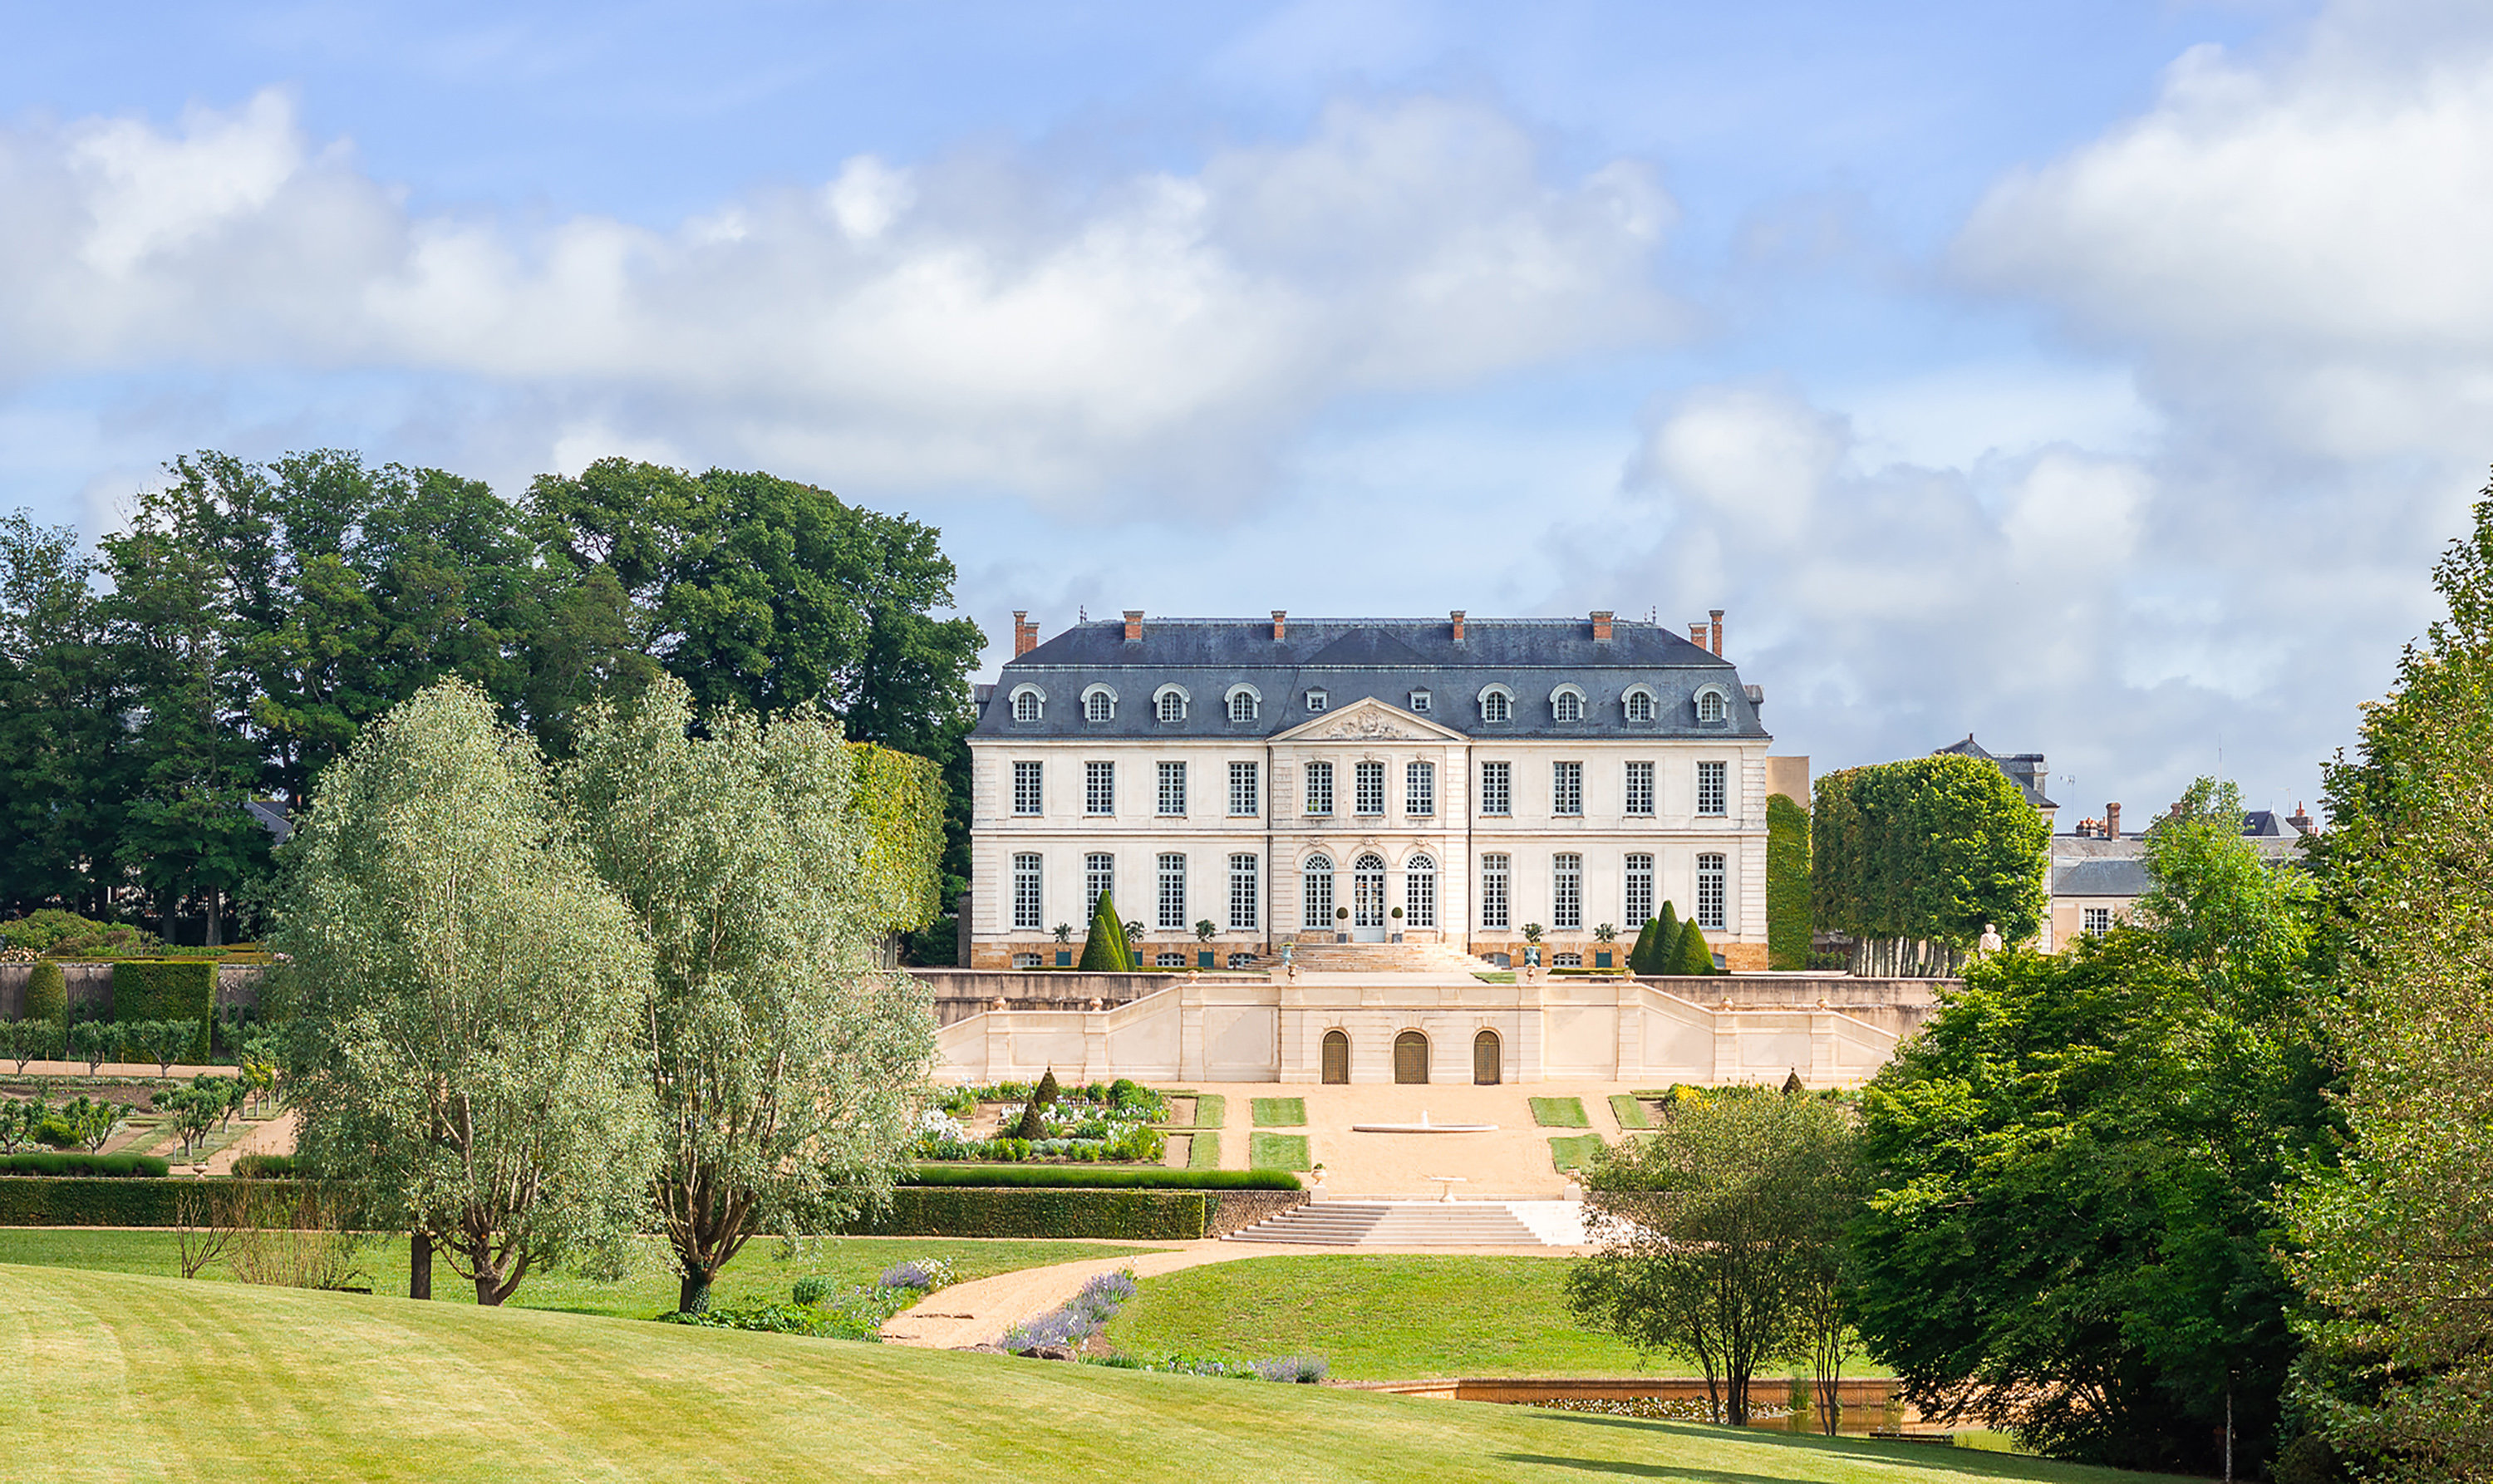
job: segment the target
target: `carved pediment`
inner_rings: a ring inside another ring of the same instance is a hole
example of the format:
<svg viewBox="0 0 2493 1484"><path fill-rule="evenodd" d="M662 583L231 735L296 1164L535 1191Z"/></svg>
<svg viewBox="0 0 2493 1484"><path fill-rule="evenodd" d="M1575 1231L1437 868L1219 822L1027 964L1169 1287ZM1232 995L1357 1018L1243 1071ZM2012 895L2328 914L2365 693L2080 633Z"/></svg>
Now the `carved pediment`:
<svg viewBox="0 0 2493 1484"><path fill-rule="evenodd" d="M1434 735L1405 724L1383 710L1364 708L1312 724L1301 731L1301 736L1312 740L1430 740Z"/></svg>

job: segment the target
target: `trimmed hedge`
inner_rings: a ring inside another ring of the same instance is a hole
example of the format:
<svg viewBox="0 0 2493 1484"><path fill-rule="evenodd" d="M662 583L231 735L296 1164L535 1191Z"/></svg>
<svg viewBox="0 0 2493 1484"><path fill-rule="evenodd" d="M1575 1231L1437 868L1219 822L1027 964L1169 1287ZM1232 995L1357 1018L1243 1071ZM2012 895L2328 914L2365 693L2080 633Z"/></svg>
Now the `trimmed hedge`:
<svg viewBox="0 0 2493 1484"><path fill-rule="evenodd" d="M104 1155L77 1153L34 1152L0 1156L0 1174L16 1175L127 1177L166 1177L169 1168L165 1159L130 1153Z"/></svg>
<svg viewBox="0 0 2493 1484"><path fill-rule="evenodd" d="M0 1226L19 1227L40 1226L160 1227L176 1225L175 1196L183 1181L170 1178L132 1177L48 1177L0 1176Z"/></svg>
<svg viewBox="0 0 2493 1484"><path fill-rule="evenodd" d="M1002 1165L949 1166L921 1164L903 1183L907 1185L968 1188L1186 1189L1197 1190L1261 1189L1266 1190L1298 1190L1301 1184L1294 1175L1278 1171L1234 1171L1152 1168L1127 1169Z"/></svg>
<svg viewBox="0 0 2493 1484"><path fill-rule="evenodd" d="M46 961L34 965L25 989L21 1019L52 1022L57 1024L67 1024L68 1003L65 971L59 964Z"/></svg>
<svg viewBox="0 0 2493 1484"><path fill-rule="evenodd" d="M848 1234L1035 1238L1082 1237L1160 1241L1193 1240L1205 1236L1218 1198L1214 1194L1198 1191L905 1186L894 1191L891 1207L879 1217L856 1219L845 1229Z"/></svg>
<svg viewBox="0 0 2493 1484"><path fill-rule="evenodd" d="M251 1178L293 1177L297 1172L295 1155L253 1154L240 1156L234 1161L232 1172L236 1177Z"/></svg>
<svg viewBox="0 0 2493 1484"><path fill-rule="evenodd" d="M113 1021L125 1024L150 1021L188 1022L195 1024L195 1040L187 1060L195 1065L207 1065L211 1058L210 1023L214 1019L217 965L211 961L122 961L113 965L111 983Z"/></svg>
<svg viewBox="0 0 2493 1484"><path fill-rule="evenodd" d="M1766 893L1770 969L1806 969L1812 947L1810 821L1807 812L1793 800L1780 793L1768 797L1767 888Z"/></svg>

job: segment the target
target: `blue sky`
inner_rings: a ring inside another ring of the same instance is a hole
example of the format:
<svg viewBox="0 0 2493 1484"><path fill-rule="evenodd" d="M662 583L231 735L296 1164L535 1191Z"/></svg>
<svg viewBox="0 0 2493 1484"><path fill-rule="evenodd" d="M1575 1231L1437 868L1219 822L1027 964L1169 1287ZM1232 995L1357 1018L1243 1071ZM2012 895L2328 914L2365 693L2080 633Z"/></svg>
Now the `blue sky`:
<svg viewBox="0 0 2493 1484"><path fill-rule="evenodd" d="M1000 640L1024 607L1051 633L1077 613L1653 612L1677 623L1718 606L1782 746L1827 767L1921 752L1972 731L1997 750L2046 750L2071 814L2156 806L2220 760L2255 804L2294 805L2433 610L2425 574L2493 461L2493 24L2459 5L1333 5L376 7L7 8L0 64L0 501L96 532L177 452L342 446L522 485L608 453L784 472L944 526L966 608Z"/></svg>

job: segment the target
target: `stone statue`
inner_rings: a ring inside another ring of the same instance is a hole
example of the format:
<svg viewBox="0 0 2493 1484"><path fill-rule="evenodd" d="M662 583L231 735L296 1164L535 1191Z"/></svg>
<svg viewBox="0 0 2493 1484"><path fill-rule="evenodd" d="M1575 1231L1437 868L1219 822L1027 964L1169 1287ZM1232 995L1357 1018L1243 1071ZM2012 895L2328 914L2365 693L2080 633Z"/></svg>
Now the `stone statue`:
<svg viewBox="0 0 2493 1484"><path fill-rule="evenodd" d="M1981 954L1988 955L2001 951L2004 945L1996 924L1987 923L1978 942L1978 950Z"/></svg>

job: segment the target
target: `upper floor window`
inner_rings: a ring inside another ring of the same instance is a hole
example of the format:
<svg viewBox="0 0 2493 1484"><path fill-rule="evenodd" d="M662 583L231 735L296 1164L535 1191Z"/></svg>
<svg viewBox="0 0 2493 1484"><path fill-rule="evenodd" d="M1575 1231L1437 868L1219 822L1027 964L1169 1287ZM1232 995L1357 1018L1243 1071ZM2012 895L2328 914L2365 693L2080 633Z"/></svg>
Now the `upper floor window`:
<svg viewBox="0 0 2493 1484"><path fill-rule="evenodd" d="M1625 765L1624 813L1631 816L1653 816L1655 812L1655 764L1650 761L1629 761ZM1641 919L1630 919L1640 924Z"/></svg>
<svg viewBox="0 0 2493 1484"><path fill-rule="evenodd" d="M1043 702L1039 693L1033 689L1025 688L1015 693L1012 698L1012 718L1015 722L1030 723L1040 721L1042 716Z"/></svg>
<svg viewBox="0 0 2493 1484"><path fill-rule="evenodd" d="M2088 935L2103 935L2110 933L2112 926L2112 911L2110 907L2089 906L2081 908L2081 931Z"/></svg>
<svg viewBox="0 0 2493 1484"><path fill-rule="evenodd" d="M1015 761L1013 765L1012 789L1012 812L1019 816L1036 816L1043 812L1043 764L1037 761Z"/></svg>
<svg viewBox="0 0 2493 1484"><path fill-rule="evenodd" d="M1558 761L1552 763L1552 814L1563 816L1579 816L1583 813L1582 792L1582 763L1578 761Z"/></svg>
<svg viewBox="0 0 2493 1484"><path fill-rule="evenodd" d="M1374 816L1385 814L1385 765L1382 761L1363 760L1354 764L1355 811L1361 816Z"/></svg>
<svg viewBox="0 0 2493 1484"><path fill-rule="evenodd" d="M1551 700L1553 720L1559 723L1577 723L1582 720L1584 708L1584 699L1580 692L1570 686L1554 693Z"/></svg>
<svg viewBox="0 0 2493 1484"><path fill-rule="evenodd" d="M1485 761L1482 765L1480 810L1483 815L1506 816L1512 814L1512 763L1504 761Z"/></svg>
<svg viewBox="0 0 2493 1484"><path fill-rule="evenodd" d="M1727 716L1725 697L1719 691L1707 690L1697 697L1697 714L1699 722L1723 722Z"/></svg>
<svg viewBox="0 0 2493 1484"><path fill-rule="evenodd" d="M1697 764L1696 792L1696 814L1702 816L1725 816L1727 811L1727 764L1722 761L1701 761Z"/></svg>
<svg viewBox="0 0 2493 1484"><path fill-rule="evenodd" d="M1251 722L1257 718L1259 707L1259 697L1255 692L1246 687L1240 687L1230 691L1227 701L1229 719L1233 722Z"/></svg>
<svg viewBox="0 0 2493 1484"><path fill-rule="evenodd" d="M1406 764L1405 814L1413 816L1433 816L1435 812L1435 765L1427 761L1414 761Z"/></svg>
<svg viewBox="0 0 2493 1484"><path fill-rule="evenodd" d="M1234 816L1254 816L1260 813L1259 765L1253 761L1231 761L1228 766L1228 813Z"/></svg>
<svg viewBox="0 0 2493 1484"><path fill-rule="evenodd" d="M1324 712L1328 707L1328 697L1325 691L1318 689L1311 689L1306 693L1306 708L1311 714Z"/></svg>
<svg viewBox="0 0 2493 1484"><path fill-rule="evenodd" d="M1162 816L1185 816L1187 812L1186 789L1186 764L1183 761L1164 761L1157 762L1157 813Z"/></svg>
<svg viewBox="0 0 2493 1484"><path fill-rule="evenodd" d="M1085 694L1083 702L1086 721L1093 723L1106 723L1114 718L1116 699L1114 693L1103 687L1094 687Z"/></svg>
<svg viewBox="0 0 2493 1484"><path fill-rule="evenodd" d="M1415 713L1426 714L1430 710L1431 700L1430 693L1426 690L1418 690L1410 693L1408 709Z"/></svg>
<svg viewBox="0 0 2493 1484"><path fill-rule="evenodd" d="M1333 813L1334 799L1334 765L1326 760L1307 763L1305 771L1305 813L1313 816L1328 816Z"/></svg>
<svg viewBox="0 0 2493 1484"><path fill-rule="evenodd" d="M1186 717L1186 702L1184 694L1172 689L1161 692L1156 700L1156 715L1159 722L1165 724L1181 722Z"/></svg>
<svg viewBox="0 0 2493 1484"><path fill-rule="evenodd" d="M1656 710L1652 693L1641 688L1629 692L1624 700L1625 717L1630 723L1649 723L1655 720Z"/></svg>
<svg viewBox="0 0 2493 1484"><path fill-rule="evenodd" d="M1482 693L1480 700L1482 720L1487 723L1499 724L1510 722L1512 715L1512 697L1501 688L1492 688Z"/></svg>
<svg viewBox="0 0 2493 1484"><path fill-rule="evenodd" d="M1097 816L1113 815L1115 811L1115 789L1114 785L1115 765L1114 761L1092 761L1086 763L1086 787L1085 794L1086 814Z"/></svg>
<svg viewBox="0 0 2493 1484"><path fill-rule="evenodd" d="M1727 860L1724 854L1708 852L1697 854L1696 876L1697 890L1696 920L1701 929L1719 931L1727 929Z"/></svg>

